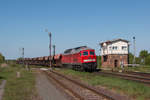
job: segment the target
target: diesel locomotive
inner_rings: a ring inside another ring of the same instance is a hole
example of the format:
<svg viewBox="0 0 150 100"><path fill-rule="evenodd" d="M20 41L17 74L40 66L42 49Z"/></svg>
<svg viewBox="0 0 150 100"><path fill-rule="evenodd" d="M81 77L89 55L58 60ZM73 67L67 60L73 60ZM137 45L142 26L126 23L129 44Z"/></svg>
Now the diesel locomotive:
<svg viewBox="0 0 150 100"><path fill-rule="evenodd" d="M71 49L67 49L62 55L61 61L64 66L67 66L73 68L71 69L79 70L84 71L82 70L87 71L95 71L97 66L97 62L95 52L95 50L85 46L80 46L82 47L78 47Z"/></svg>

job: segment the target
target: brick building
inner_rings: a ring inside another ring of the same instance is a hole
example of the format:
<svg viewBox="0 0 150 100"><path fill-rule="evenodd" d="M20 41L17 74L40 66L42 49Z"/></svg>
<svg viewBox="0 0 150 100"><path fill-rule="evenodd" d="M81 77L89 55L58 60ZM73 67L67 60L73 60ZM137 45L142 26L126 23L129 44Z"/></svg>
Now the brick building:
<svg viewBox="0 0 150 100"><path fill-rule="evenodd" d="M102 67L120 67L122 65L126 66L129 62L129 41L122 39L116 39L114 40L108 41L100 43L101 48L101 52L102 60L101 58L102 63Z"/></svg>

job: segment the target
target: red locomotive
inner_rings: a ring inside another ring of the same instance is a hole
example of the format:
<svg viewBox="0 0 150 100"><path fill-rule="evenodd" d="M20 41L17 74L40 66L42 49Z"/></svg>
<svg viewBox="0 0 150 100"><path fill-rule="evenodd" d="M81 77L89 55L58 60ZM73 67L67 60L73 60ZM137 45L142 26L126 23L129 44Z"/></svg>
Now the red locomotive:
<svg viewBox="0 0 150 100"><path fill-rule="evenodd" d="M82 47L79 47L71 49L67 49L64 53L63 55L62 53L61 62L64 66L67 66L73 68L71 69L79 70L84 71L82 70L88 71L92 71L96 70L97 64L96 56L95 54L95 50L85 46L80 46Z"/></svg>
<svg viewBox="0 0 150 100"><path fill-rule="evenodd" d="M97 62L95 52L95 50L90 48L86 46L80 46L82 47L71 48L73 49L68 49L62 54L56 55L51 57L51 61L53 66L56 67L56 66L63 67L67 67L71 68L75 70L88 71L95 71L97 67ZM21 64L24 63L24 64L35 65L41 65L48 66L50 63L50 56L43 56L45 57L30 58L26 58L23 60L18 60L17 62Z"/></svg>

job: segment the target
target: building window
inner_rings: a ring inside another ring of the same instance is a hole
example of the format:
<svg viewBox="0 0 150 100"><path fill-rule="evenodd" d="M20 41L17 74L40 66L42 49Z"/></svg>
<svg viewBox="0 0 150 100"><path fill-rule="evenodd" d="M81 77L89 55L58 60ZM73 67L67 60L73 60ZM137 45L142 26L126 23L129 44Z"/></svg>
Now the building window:
<svg viewBox="0 0 150 100"><path fill-rule="evenodd" d="M112 50L112 47L110 45L109 50Z"/></svg>
<svg viewBox="0 0 150 100"><path fill-rule="evenodd" d="M113 50L117 50L119 48L117 46L113 46L112 48Z"/></svg>
<svg viewBox="0 0 150 100"><path fill-rule="evenodd" d="M106 62L107 62L108 56L106 55L104 56L103 57L103 61Z"/></svg>
<svg viewBox="0 0 150 100"><path fill-rule="evenodd" d="M122 46L122 50L127 50L127 46Z"/></svg>

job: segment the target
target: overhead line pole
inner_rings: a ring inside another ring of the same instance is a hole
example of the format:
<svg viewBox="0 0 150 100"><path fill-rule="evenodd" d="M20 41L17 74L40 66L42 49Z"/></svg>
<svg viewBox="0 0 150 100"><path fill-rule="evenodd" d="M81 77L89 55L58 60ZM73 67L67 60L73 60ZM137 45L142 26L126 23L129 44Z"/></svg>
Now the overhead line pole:
<svg viewBox="0 0 150 100"><path fill-rule="evenodd" d="M136 53L136 44L135 35L133 38L133 43L134 47L133 45L134 53L133 65L134 63L135 65Z"/></svg>

